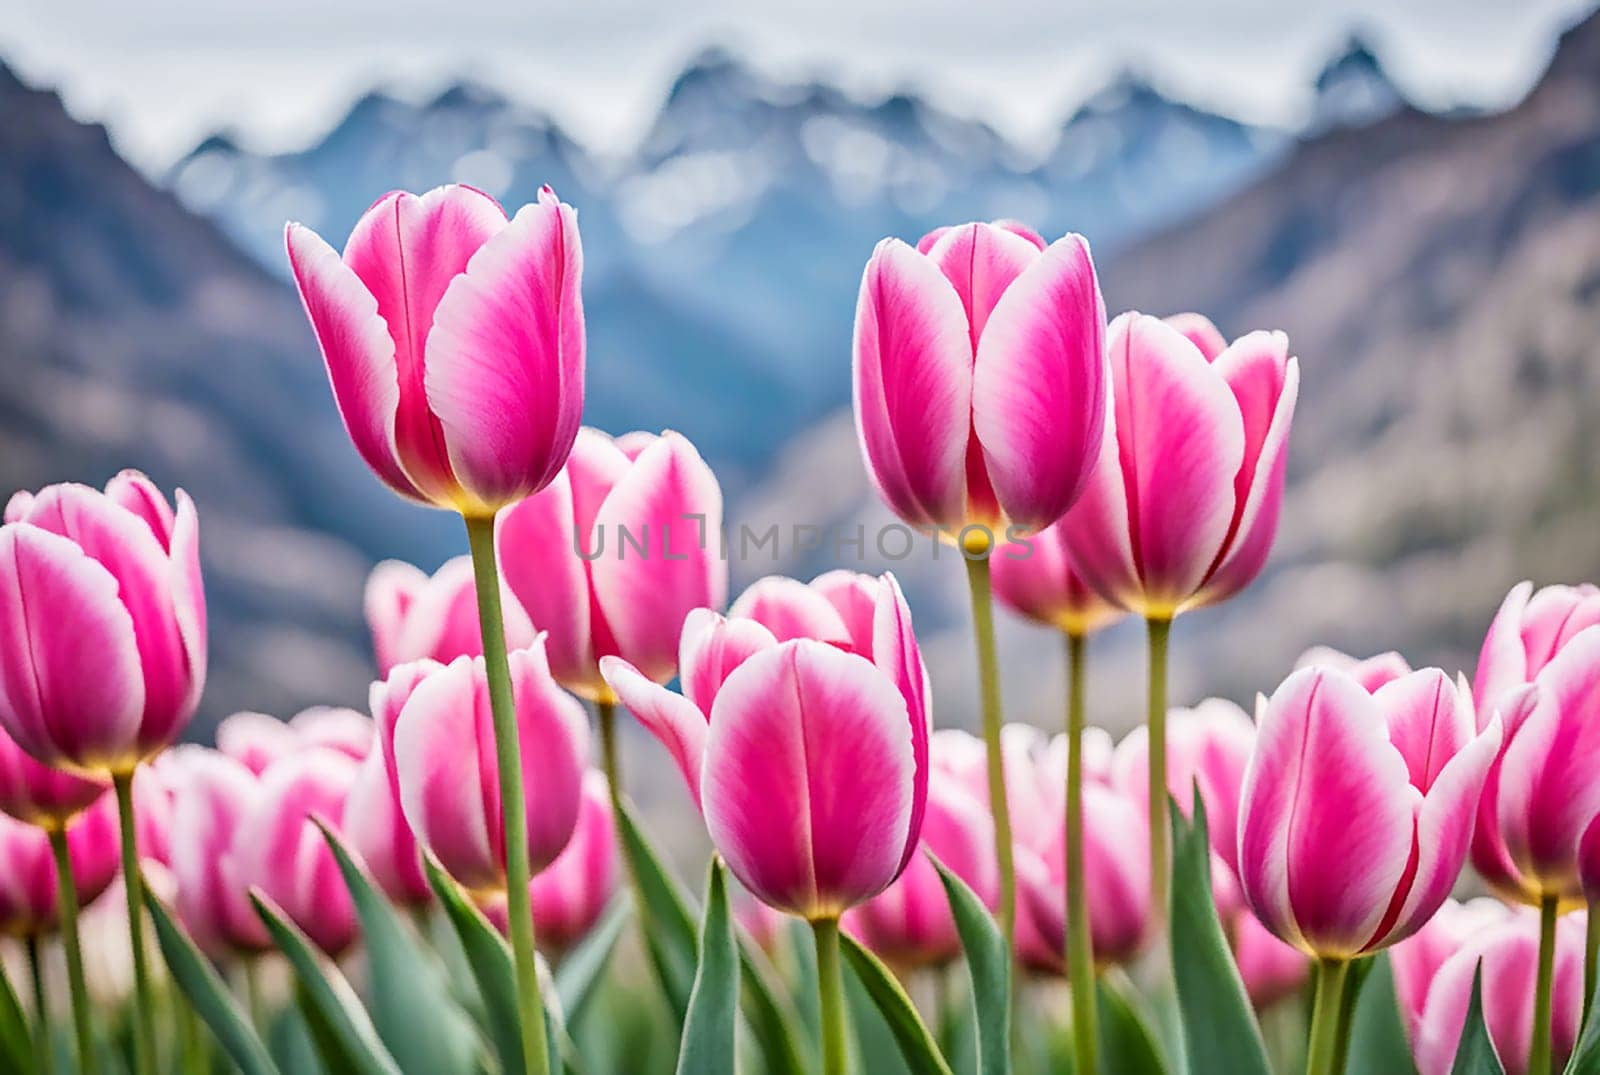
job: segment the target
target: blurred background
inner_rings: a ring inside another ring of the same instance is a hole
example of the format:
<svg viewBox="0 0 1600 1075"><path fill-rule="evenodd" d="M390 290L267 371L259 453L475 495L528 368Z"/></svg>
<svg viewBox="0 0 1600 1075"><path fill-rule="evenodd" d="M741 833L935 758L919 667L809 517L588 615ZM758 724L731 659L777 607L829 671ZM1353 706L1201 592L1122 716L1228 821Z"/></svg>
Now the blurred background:
<svg viewBox="0 0 1600 1075"><path fill-rule="evenodd" d="M732 524L877 526L889 521L864 480L849 414L850 325L861 268L878 238L1002 215L1091 238L1110 310L1205 311L1229 334L1283 327L1304 368L1283 523L1270 571L1239 600L1178 622L1174 700L1219 693L1248 704L1314 642L1365 654L1395 646L1415 662L1471 669L1484 627L1510 584L1600 578L1600 21L1583 2L1167 0L892 4L885 0L684 4L246 0L11 0L0 24L0 492L138 467L199 501L212 625L212 674L196 735L236 708L288 714L309 703L362 703L373 670L360 594L370 564L394 556L431 568L466 548L457 519L400 503L368 474L345 439L281 253L282 223L294 217L339 245L362 210L387 189L469 181L516 207L547 182L579 209L587 262L590 425L683 430L720 471ZM893 566L907 584L930 658L940 724L974 724L976 705L961 575L947 557L877 562L869 540L864 570ZM1056 727L1064 662L1055 636L1005 622L1002 660L1010 716ZM1091 666L1093 718L1116 728L1143 706L1142 632L1126 624L1097 642ZM834 564L833 548L797 556L735 563L735 588L773 570L807 576Z"/></svg>

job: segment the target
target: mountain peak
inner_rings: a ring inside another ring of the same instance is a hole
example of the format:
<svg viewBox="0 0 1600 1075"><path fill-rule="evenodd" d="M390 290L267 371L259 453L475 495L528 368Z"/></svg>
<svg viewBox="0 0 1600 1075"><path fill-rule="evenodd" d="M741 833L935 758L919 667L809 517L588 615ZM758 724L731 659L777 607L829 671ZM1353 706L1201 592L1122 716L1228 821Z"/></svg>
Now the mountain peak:
<svg viewBox="0 0 1600 1075"><path fill-rule="evenodd" d="M505 95L498 90L485 84L469 79L460 79L450 84L424 106L428 110L492 109L505 107L510 103Z"/></svg>
<svg viewBox="0 0 1600 1075"><path fill-rule="evenodd" d="M1312 113L1309 126L1313 132L1332 128L1363 126L1391 114L1406 104L1405 97L1391 79L1371 41L1370 35L1360 29L1351 32L1322 68L1313 85Z"/></svg>

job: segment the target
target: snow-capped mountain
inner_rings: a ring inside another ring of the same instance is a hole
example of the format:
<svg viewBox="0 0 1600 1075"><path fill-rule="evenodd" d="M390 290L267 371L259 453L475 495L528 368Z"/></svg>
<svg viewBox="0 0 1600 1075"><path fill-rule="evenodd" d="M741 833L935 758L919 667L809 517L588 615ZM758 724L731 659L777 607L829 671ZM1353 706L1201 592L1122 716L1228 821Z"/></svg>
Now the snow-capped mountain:
<svg viewBox="0 0 1600 1075"><path fill-rule="evenodd" d="M1340 127L1357 127L1366 125L1392 114L1406 104L1406 98L1388 75L1372 45L1361 34L1352 34L1328 62L1314 83L1314 94L1308 131L1318 132Z"/></svg>

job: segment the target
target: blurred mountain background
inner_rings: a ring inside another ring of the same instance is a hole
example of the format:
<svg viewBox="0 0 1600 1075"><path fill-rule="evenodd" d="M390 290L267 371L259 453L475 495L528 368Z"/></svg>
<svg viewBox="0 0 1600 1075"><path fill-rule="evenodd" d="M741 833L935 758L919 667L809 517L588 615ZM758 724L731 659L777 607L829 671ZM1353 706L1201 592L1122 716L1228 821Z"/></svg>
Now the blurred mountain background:
<svg viewBox="0 0 1600 1075"><path fill-rule="evenodd" d="M1025 153L987 125L948 113L909 92L865 101L822 81L777 81L725 51L705 52L684 69L632 153L600 160L538 108L466 81L421 102L373 92L322 137L292 153L257 154L224 133L206 139L155 181L118 158L103 128L71 119L55 94L0 71L0 489L70 479L100 482L127 464L191 491L201 508L214 657L201 728L239 707L287 714L310 702L361 703L372 668L359 605L366 568L392 555L431 567L465 547L455 520L399 503L368 475L347 444L281 256L281 222L298 218L338 245L363 209L387 189L468 181L517 206L548 182L579 209L586 250L590 423L609 430L676 428L692 437L722 475L733 524L876 526L889 521L865 484L849 415L849 332L860 271L876 240L965 219L1011 216L1092 239L1110 309L1205 310L1232 336L1260 326L1287 329L1304 375L1280 546L1266 578L1228 607L1187 616L1178 626L1174 699L1270 690L1303 648L1321 641L1362 653L1399 646L1416 662L1468 668L1497 599L1520 577L1569 581L1600 576L1595 426L1600 404L1600 19L1565 34L1546 74L1520 104L1490 114L1413 108L1359 36L1328 59L1301 127L1254 126L1184 102L1138 72L1119 74L1065 121L1048 152ZM883 563L868 541L863 570L895 569L908 584L934 673L941 723L971 723L975 697L960 573L950 554ZM1011 713L1054 727L1062 680L1056 639L1007 622L1004 666ZM1143 706L1140 633L1126 625L1097 645L1092 700L1099 720L1117 726ZM735 588L770 570L807 575L834 564L833 548L794 555L786 535L782 557L735 564Z"/></svg>

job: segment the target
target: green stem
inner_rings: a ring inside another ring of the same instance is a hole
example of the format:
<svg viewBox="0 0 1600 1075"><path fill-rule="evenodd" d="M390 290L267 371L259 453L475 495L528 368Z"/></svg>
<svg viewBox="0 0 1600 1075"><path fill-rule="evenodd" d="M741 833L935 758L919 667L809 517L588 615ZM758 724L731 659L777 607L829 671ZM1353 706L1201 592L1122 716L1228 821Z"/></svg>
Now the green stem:
<svg viewBox="0 0 1600 1075"><path fill-rule="evenodd" d="M507 913L515 965L525 1070L528 1075L549 1075L549 1062L544 1013L535 958L536 949L529 890L530 875L522 768L504 630L492 516L465 517L473 567L495 739L498 776L501 793L507 873Z"/></svg>
<svg viewBox="0 0 1600 1075"><path fill-rule="evenodd" d="M26 938L25 945L32 981L35 1023L34 1034L35 1060L41 1075L49 1075L53 1070L53 1047L43 968L37 936L30 935Z"/></svg>
<svg viewBox="0 0 1600 1075"><path fill-rule="evenodd" d="M1348 961L1336 959L1322 959L1316 967L1316 986L1307 1059L1307 1075L1334 1075L1339 1046L1338 1040L1343 994L1349 965Z"/></svg>
<svg viewBox="0 0 1600 1075"><path fill-rule="evenodd" d="M78 931L78 901L66 835L63 828L54 827L47 830L56 870L60 928L67 971L80 1070L87 1073L96 1070L97 1064L92 1027L92 1009L87 990Z"/></svg>
<svg viewBox="0 0 1600 1075"><path fill-rule="evenodd" d="M118 804L121 832L121 853L135 985L135 1071L140 1075L156 1075L154 1005L143 930L143 885L138 852L133 791L134 771L112 775Z"/></svg>
<svg viewBox="0 0 1600 1075"><path fill-rule="evenodd" d="M1012 837L1001 741L1002 705L993 617L990 565L986 554L982 557L964 556L967 568L980 681L982 729L986 749L988 794L994 825L997 860L1000 875L999 922L1009 950L1015 952L1015 880Z"/></svg>
<svg viewBox="0 0 1600 1075"><path fill-rule="evenodd" d="M839 924L837 919L829 918L812 921L816 952L823 1052L823 1075L845 1075L848 1068L848 1056L842 974L840 956Z"/></svg>
<svg viewBox="0 0 1600 1075"><path fill-rule="evenodd" d="M1600 902L1593 902L1588 906L1586 929L1584 976L1584 995L1583 1018L1579 1025L1586 1026L1590 1010L1593 1004L1596 982L1597 962L1600 958Z"/></svg>
<svg viewBox="0 0 1600 1075"><path fill-rule="evenodd" d="M1168 650L1172 620L1152 617L1147 620L1148 644L1148 708L1147 712L1148 760L1149 839L1152 881L1152 917L1157 930L1163 930L1168 916L1168 899L1169 885L1166 750L1166 727L1168 684Z"/></svg>
<svg viewBox="0 0 1600 1075"><path fill-rule="evenodd" d="M1550 1075L1552 1067L1552 997L1556 926L1560 900L1555 896L1544 896L1540 908L1540 948L1534 1002L1533 1023L1527 1070L1530 1075Z"/></svg>
<svg viewBox="0 0 1600 1075"><path fill-rule="evenodd" d="M251 1024L258 1034L265 1038L269 1030L269 1019L266 1011L260 965L265 955L252 954L244 957L242 961L243 990L245 1003L250 1017Z"/></svg>
<svg viewBox="0 0 1600 1075"><path fill-rule="evenodd" d="M210 1061L198 1014L186 997L175 995L174 999L181 1038L183 1069L188 1075L207 1075L210 1069Z"/></svg>
<svg viewBox="0 0 1600 1075"><path fill-rule="evenodd" d="M1092 946L1085 879L1085 858L1082 791L1083 777L1083 738L1086 711L1085 688L1086 636L1080 633L1066 632L1068 656L1067 759L1065 837L1066 867L1066 959L1071 985L1075 1070L1081 1075L1093 1075L1098 1069L1097 1007Z"/></svg>

